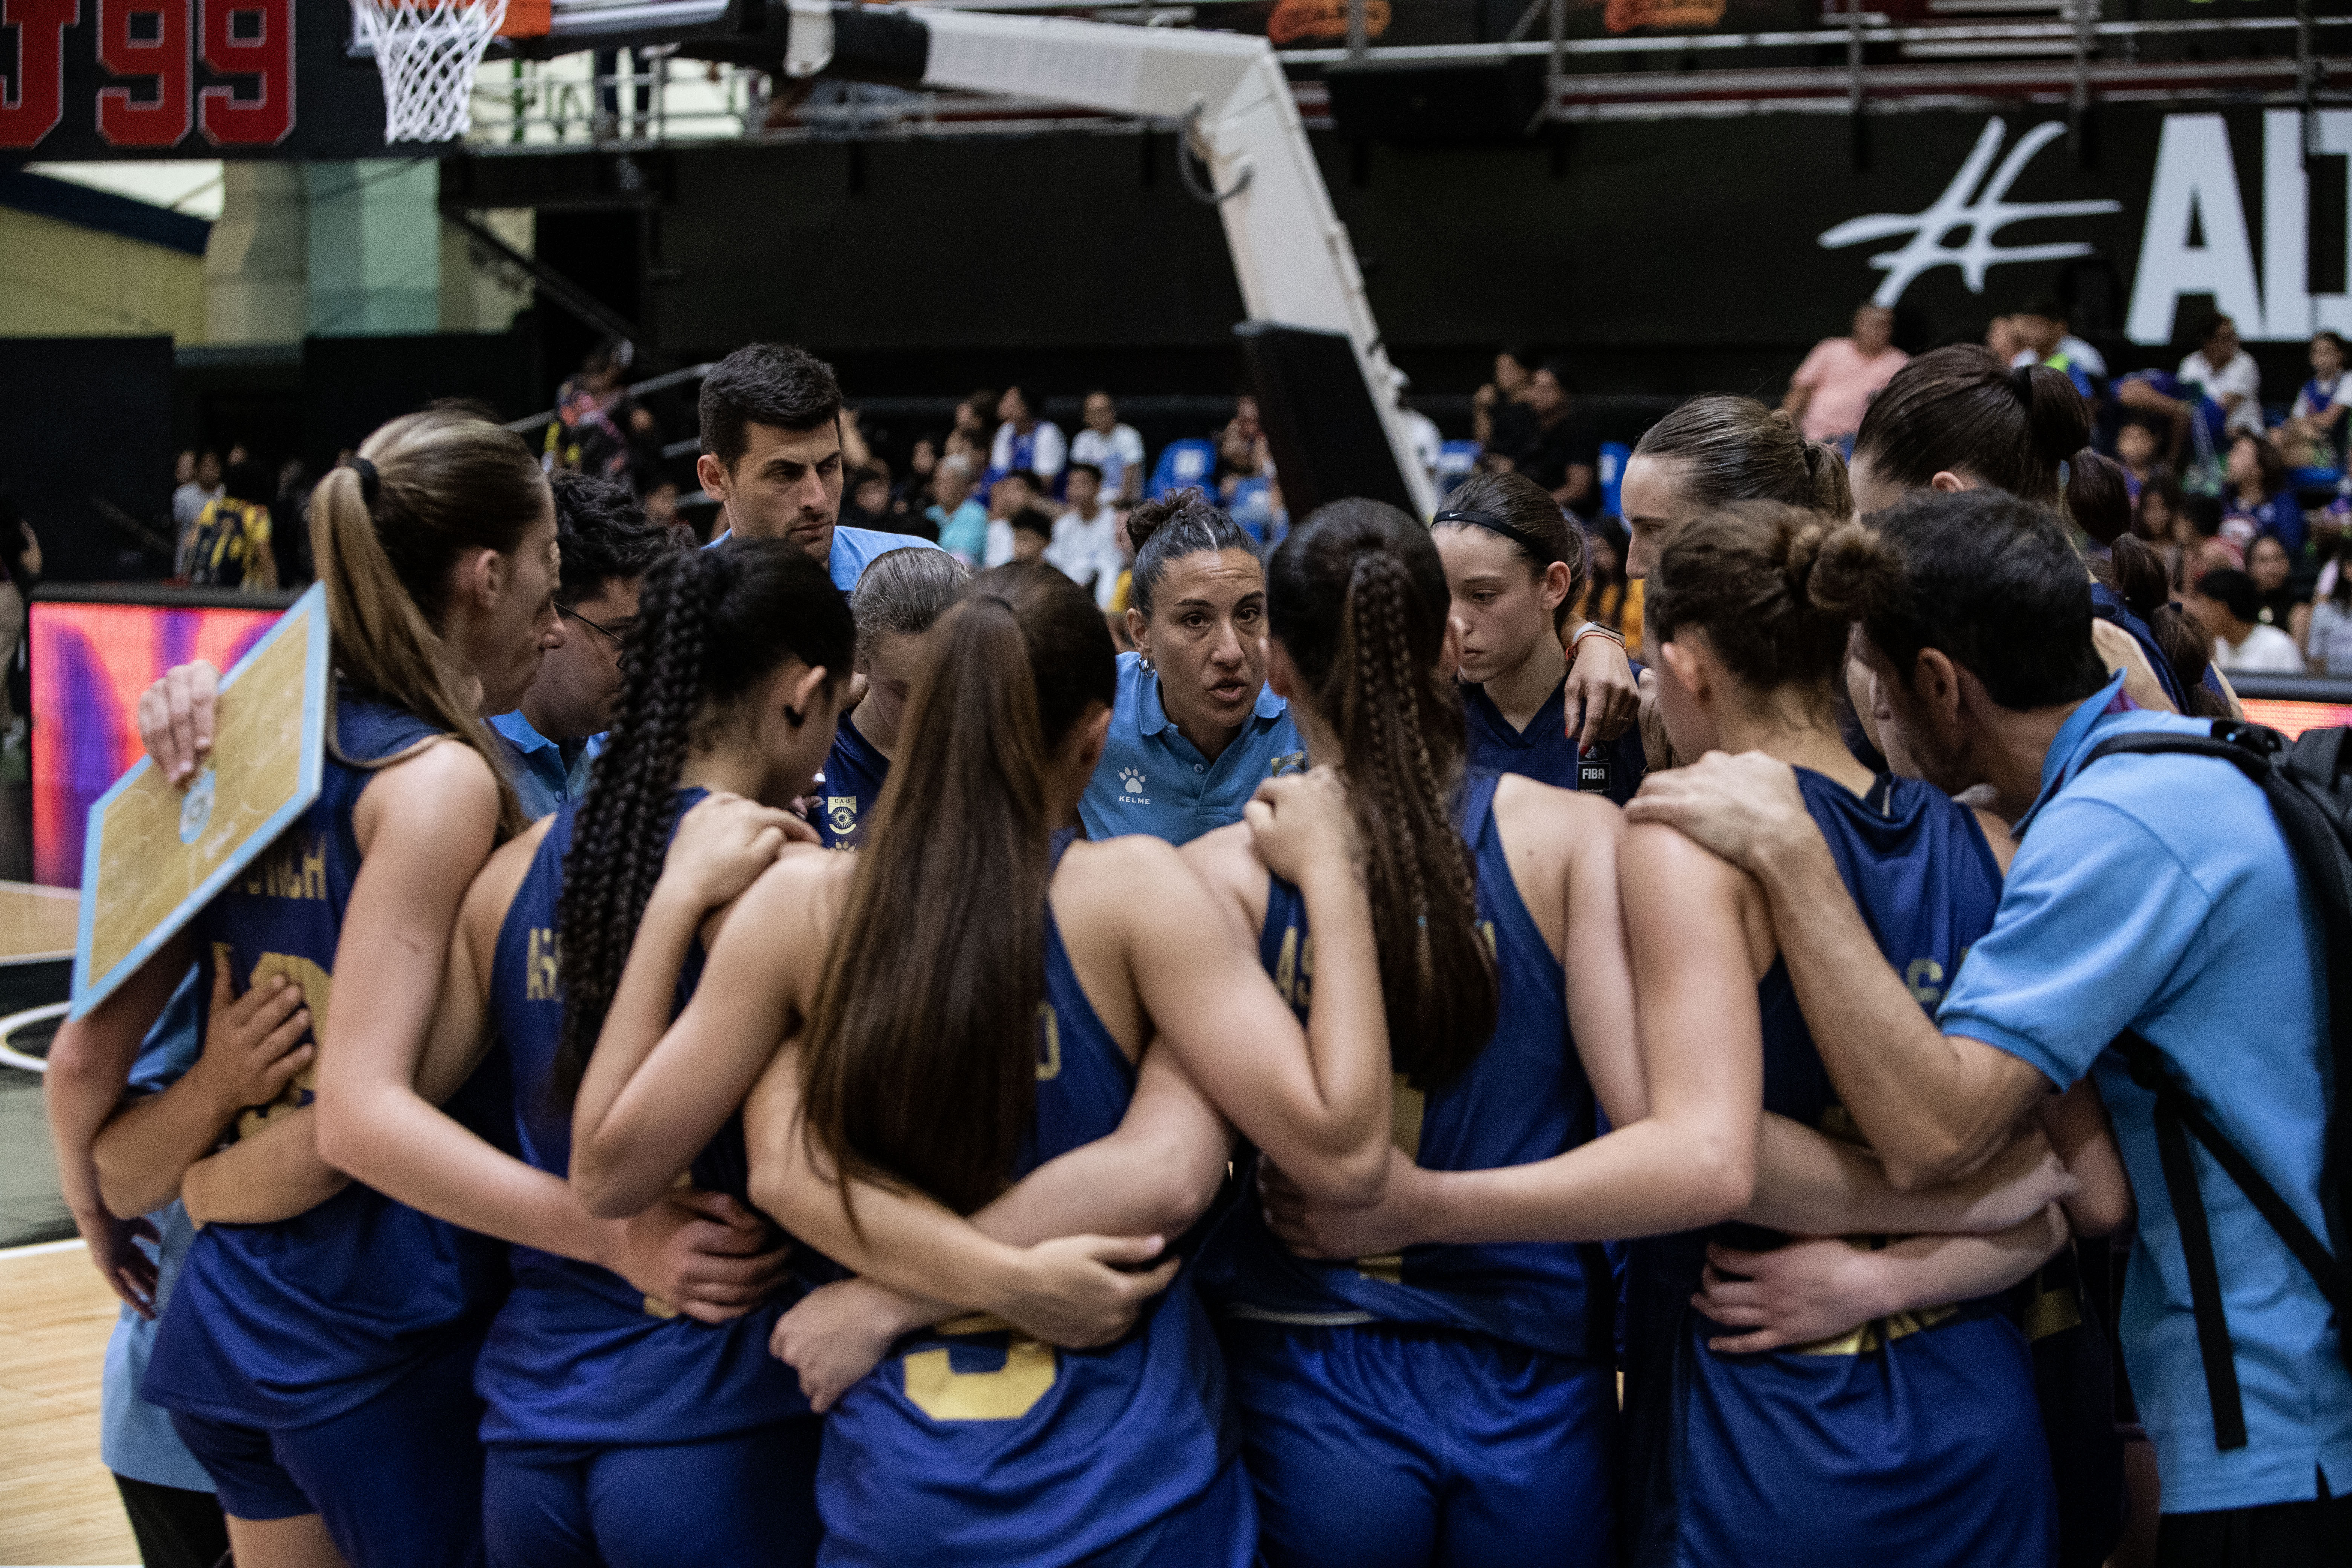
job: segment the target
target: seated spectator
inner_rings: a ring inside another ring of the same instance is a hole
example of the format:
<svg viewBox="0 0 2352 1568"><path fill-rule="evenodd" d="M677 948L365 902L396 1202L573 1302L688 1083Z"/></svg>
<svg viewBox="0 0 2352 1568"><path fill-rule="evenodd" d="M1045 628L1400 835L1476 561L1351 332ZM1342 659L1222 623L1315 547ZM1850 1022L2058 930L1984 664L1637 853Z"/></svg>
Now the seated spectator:
<svg viewBox="0 0 2352 1568"><path fill-rule="evenodd" d="M1028 470L1050 488L1059 477L1067 457L1066 441L1057 426L1037 417L1022 386L1008 386L999 402L996 412L1000 420L990 449L989 474L999 477L1018 470Z"/></svg>
<svg viewBox="0 0 2352 1568"><path fill-rule="evenodd" d="M2178 531L2183 521L2184 494L2177 479L2160 466L2152 470L2135 500L2134 531L2142 539L2159 547L2169 558L2179 542Z"/></svg>
<svg viewBox="0 0 2352 1568"><path fill-rule="evenodd" d="M2225 473L2224 512L2220 532L2244 552L2259 534L2275 534L2292 555L2302 552L2306 537L2305 522L2276 447L2256 435L2239 435L2231 444Z"/></svg>
<svg viewBox="0 0 2352 1568"><path fill-rule="evenodd" d="M194 525L206 506L223 495L223 467L218 454L208 449L199 454L183 453L175 469L176 485L172 500L176 552L173 575L185 577L190 568L189 551Z"/></svg>
<svg viewBox="0 0 2352 1568"><path fill-rule="evenodd" d="M850 471L845 481L839 517L839 525L862 529L887 531L890 491L889 477L887 468L862 466Z"/></svg>
<svg viewBox="0 0 2352 1568"><path fill-rule="evenodd" d="M1816 344L1794 374L1781 407L1798 421L1800 431L1809 440L1842 443L1857 432L1869 400L1910 358L1892 343L1894 319L1892 309L1867 302L1855 310L1850 336L1825 339Z"/></svg>
<svg viewBox="0 0 2352 1568"><path fill-rule="evenodd" d="M1044 511L1048 503L1045 486L1037 475L1023 469L1005 474L992 482L988 494L987 528L982 564L991 567L1007 563L1014 558L1012 520L1022 511L1034 509Z"/></svg>
<svg viewBox="0 0 2352 1568"><path fill-rule="evenodd" d="M1992 317L1989 321L1983 341L1985 347L2004 363L2013 363L2016 356L2025 346L2021 335L2017 329L2015 316L2003 314Z"/></svg>
<svg viewBox="0 0 2352 1568"><path fill-rule="evenodd" d="M2047 364L2067 374L2085 400L2095 399L2107 374L2105 358L2095 347L2068 331L2068 313L2062 301L2045 295L2009 319L2021 342L2011 357L2011 365Z"/></svg>
<svg viewBox="0 0 2352 1568"><path fill-rule="evenodd" d="M2180 382L2198 387L2223 411L2223 432L2228 435L2249 434L2260 437L2263 432L2263 416L2259 399L2260 374L2252 357L2243 349L2232 318L2219 314L2208 321L2198 350L2184 358L2177 373Z"/></svg>
<svg viewBox="0 0 2352 1568"><path fill-rule="evenodd" d="M1010 540L1010 563L1027 564L1044 562L1052 540L1054 523L1045 511L1030 506L1013 514L1007 524Z"/></svg>
<svg viewBox="0 0 2352 1568"><path fill-rule="evenodd" d="M647 519L662 528L674 530L686 526L679 514L680 489L675 480L662 479L646 491L643 500L643 509Z"/></svg>
<svg viewBox="0 0 2352 1568"><path fill-rule="evenodd" d="M636 471L659 465L658 442L653 416L629 397L624 381L634 358L634 344L617 338L600 344L587 355L579 373L558 387L555 412L546 432L545 449L551 465L634 487Z"/></svg>
<svg viewBox="0 0 2352 1568"><path fill-rule="evenodd" d="M1070 440L1069 452L1072 476L1078 464L1091 465L1098 473L1098 489L1121 506L1131 505L1141 499L1145 470L1145 450L1141 437L1133 427L1118 422L1116 405L1108 391L1097 390L1087 394L1083 405L1084 427Z"/></svg>
<svg viewBox="0 0 2352 1568"><path fill-rule="evenodd" d="M2310 607L2310 618L2303 642L2307 657L2308 671L2340 678L2352 677L2352 531L2336 536L2330 563L2331 581L2325 582L2320 596Z"/></svg>
<svg viewBox="0 0 2352 1568"><path fill-rule="evenodd" d="M2258 620L2291 632L2297 631L2295 612L2306 604L2305 596L2297 593L2293 580L2293 562L2282 541L2274 535L2265 534L2258 537L2247 550L2246 574L2253 583L2262 605Z"/></svg>
<svg viewBox="0 0 2352 1568"><path fill-rule="evenodd" d="M988 509L971 496L974 466L971 458L957 452L942 457L935 467L931 489L932 502L925 513L940 546L970 565L977 566L986 550L988 531Z"/></svg>
<svg viewBox="0 0 2352 1568"><path fill-rule="evenodd" d="M1125 561L1120 546L1119 516L1101 496L1108 481L1091 462L1074 460L1067 468L1066 491L1068 508L1054 524L1053 540L1045 558L1096 597L1098 605L1108 609ZM1127 471L1139 474L1139 468L1130 465Z"/></svg>
<svg viewBox="0 0 2352 1568"><path fill-rule="evenodd" d="M2156 428L2142 416L2126 416L2116 430L2115 457L2125 471L2129 492L2136 502L2143 488L2165 468L2159 458L2159 438Z"/></svg>
<svg viewBox="0 0 2352 1568"><path fill-rule="evenodd" d="M2314 335L2309 350L2309 363L2314 374L2299 390L2286 420L2268 436L2290 468L2343 468L2347 458L2347 407L2352 407L2352 385L2346 382L2347 353L2343 338L2334 331L2322 331Z"/></svg>
<svg viewBox="0 0 2352 1568"><path fill-rule="evenodd" d="M983 456L999 416L997 413L1002 395L993 388L982 388L975 391L956 405L952 417L952 430L971 437L979 443Z"/></svg>
<svg viewBox="0 0 2352 1568"><path fill-rule="evenodd" d="M1564 361L1547 361L1531 377L1526 405L1532 417L1528 437L1517 449L1490 451L1487 461L1490 469L1520 472L1546 489L1563 508L1586 517L1597 500L1598 439L1588 424L1576 414L1569 384L1569 372Z"/></svg>
<svg viewBox="0 0 2352 1568"><path fill-rule="evenodd" d="M276 488L269 473L259 464L247 460L233 465L226 472L223 494L205 506L189 535L187 580L194 585L224 587L250 592L269 592L279 586L273 545L271 507Z"/></svg>
<svg viewBox="0 0 2352 1568"><path fill-rule="evenodd" d="M1213 475L1221 505L1229 506L1235 492L1246 481L1265 477L1272 468L1270 447L1263 433L1259 406L1255 396L1244 393L1235 398L1235 413L1216 437L1218 456Z"/></svg>
<svg viewBox="0 0 2352 1568"><path fill-rule="evenodd" d="M981 434L959 427L950 431L945 441L942 456L957 456L965 458L970 466L970 475L976 486L988 465L988 442Z"/></svg>
<svg viewBox="0 0 2352 1568"><path fill-rule="evenodd" d="M1626 564L1631 538L1621 519L1605 515L1585 528L1590 548L1589 575L1577 614L1581 617L1622 634L1629 650L1642 648L1643 580L1628 578Z"/></svg>
<svg viewBox="0 0 2352 1568"><path fill-rule="evenodd" d="M1528 444L1535 420L1527 402L1538 357L1528 348L1513 346L1501 349L1495 357L1493 379L1473 395L1473 436L1486 450L1517 450Z"/></svg>
<svg viewBox="0 0 2352 1568"><path fill-rule="evenodd" d="M290 587L309 583L316 575L308 540L310 484L304 463L299 458L290 458L281 465L271 506L273 552L277 559L280 587Z"/></svg>
<svg viewBox="0 0 2352 1568"><path fill-rule="evenodd" d="M2263 603L2251 577L2242 572L2225 569L2204 572L2186 601L2186 607L2214 637L2213 662L2227 672L2303 674L2304 658L2287 632L2259 621Z"/></svg>

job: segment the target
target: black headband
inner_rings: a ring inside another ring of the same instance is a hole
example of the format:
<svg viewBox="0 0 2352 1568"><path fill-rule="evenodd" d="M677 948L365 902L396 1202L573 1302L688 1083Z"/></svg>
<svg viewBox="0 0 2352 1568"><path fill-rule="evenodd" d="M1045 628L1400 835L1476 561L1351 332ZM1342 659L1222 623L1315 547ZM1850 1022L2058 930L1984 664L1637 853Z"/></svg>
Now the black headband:
<svg viewBox="0 0 2352 1568"><path fill-rule="evenodd" d="M1498 515L1477 510L1453 510L1439 512L1432 519L1432 527L1453 523L1467 524L1486 529L1510 541L1531 557L1548 565L1560 559L1549 546L1528 537L1525 532Z"/></svg>
<svg viewBox="0 0 2352 1568"><path fill-rule="evenodd" d="M355 456L350 463L358 477L363 501L372 507L378 496L380 482L378 471L373 462L363 457Z"/></svg>

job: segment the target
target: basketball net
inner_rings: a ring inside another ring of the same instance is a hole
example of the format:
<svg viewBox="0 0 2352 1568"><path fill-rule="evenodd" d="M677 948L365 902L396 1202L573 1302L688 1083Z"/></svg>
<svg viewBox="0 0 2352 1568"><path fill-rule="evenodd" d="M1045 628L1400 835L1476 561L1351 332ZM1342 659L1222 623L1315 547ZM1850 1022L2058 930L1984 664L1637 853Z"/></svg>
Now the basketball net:
<svg viewBox="0 0 2352 1568"><path fill-rule="evenodd" d="M371 47L381 75L386 110L385 142L439 142L459 138L470 130L470 99L478 65L506 16L509 0L352 0L359 38Z"/></svg>

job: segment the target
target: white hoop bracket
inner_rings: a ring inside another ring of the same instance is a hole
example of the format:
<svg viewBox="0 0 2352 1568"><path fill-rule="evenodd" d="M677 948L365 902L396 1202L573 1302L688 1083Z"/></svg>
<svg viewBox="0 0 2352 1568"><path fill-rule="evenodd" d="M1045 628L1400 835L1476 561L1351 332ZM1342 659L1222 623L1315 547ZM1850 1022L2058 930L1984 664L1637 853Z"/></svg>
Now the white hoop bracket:
<svg viewBox="0 0 2352 1568"><path fill-rule="evenodd" d="M786 77L802 80L817 75L830 66L835 46L831 0L788 0L789 29L784 64Z"/></svg>

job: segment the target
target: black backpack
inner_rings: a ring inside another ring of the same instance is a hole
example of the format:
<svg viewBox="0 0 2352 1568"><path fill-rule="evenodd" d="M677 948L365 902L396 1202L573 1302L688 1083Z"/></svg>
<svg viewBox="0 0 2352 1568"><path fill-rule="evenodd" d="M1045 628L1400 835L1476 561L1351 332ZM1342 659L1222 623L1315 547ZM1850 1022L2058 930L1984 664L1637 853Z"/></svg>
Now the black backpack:
<svg viewBox="0 0 2352 1568"><path fill-rule="evenodd" d="M2128 1028L2112 1044L2137 1082L2156 1095L2155 1128L2165 1187L2180 1231L2218 1449L2243 1448L2248 1439L2210 1228L2188 1141L2193 1135L2243 1193L2311 1277L2335 1311L2340 1355L2352 1369L2352 1268L2347 1268L2347 1231L2352 1227L2352 1121L2343 1100L2352 1082L2352 729L2308 731L2291 744L2276 731L2239 721L2214 720L2209 736L2163 731L2115 734L2093 747L2084 766L2109 755L2158 753L2202 755L2232 764L2262 789L2296 866L2300 881L2323 916L2326 962L2324 979L2336 1102L2330 1108L2320 1189L2323 1213L2336 1245L2332 1252L2219 1129L2169 1070L2158 1048Z"/></svg>

